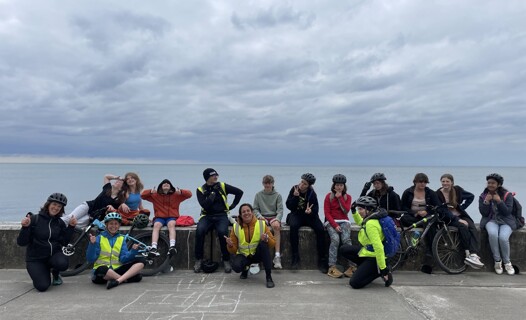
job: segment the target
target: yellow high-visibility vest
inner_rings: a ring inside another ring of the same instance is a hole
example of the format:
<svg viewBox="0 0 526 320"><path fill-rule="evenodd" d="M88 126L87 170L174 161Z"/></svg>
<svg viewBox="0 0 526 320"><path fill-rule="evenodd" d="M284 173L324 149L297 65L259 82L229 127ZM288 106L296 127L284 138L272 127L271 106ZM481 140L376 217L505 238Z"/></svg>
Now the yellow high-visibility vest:
<svg viewBox="0 0 526 320"><path fill-rule="evenodd" d="M121 266L121 263L119 259L120 254L124 239L124 236L119 236L116 241L112 248L110 244L109 239L101 235L100 238L100 246L101 250L99 256L95 262L93 269L97 269L100 266L107 266L112 269L115 269Z"/></svg>
<svg viewBox="0 0 526 320"><path fill-rule="evenodd" d="M244 229L237 223L234 224L234 232L238 240L238 253L242 254L247 256L255 254L258 245L261 239L261 235L264 233L265 227L265 221L261 220L257 220L256 224L254 227L254 232L249 243L248 241L247 243L244 231Z"/></svg>

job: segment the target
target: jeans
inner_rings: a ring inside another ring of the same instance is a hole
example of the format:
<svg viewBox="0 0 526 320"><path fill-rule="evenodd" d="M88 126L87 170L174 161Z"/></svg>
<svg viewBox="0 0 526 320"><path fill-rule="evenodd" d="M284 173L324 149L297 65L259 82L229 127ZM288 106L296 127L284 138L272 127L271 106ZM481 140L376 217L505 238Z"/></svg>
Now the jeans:
<svg viewBox="0 0 526 320"><path fill-rule="evenodd" d="M500 225L493 220L490 220L485 227L488 233L489 242L493 257L495 261L501 261L501 260L505 263L510 263L510 246L509 239L513 230L509 225L505 224Z"/></svg>
<svg viewBox="0 0 526 320"><path fill-rule="evenodd" d="M195 245L195 259L203 259L204 253L204 242L206 234L215 227L219 241L223 261L230 261L230 255L226 247L226 243L225 236L228 236L228 232L229 222L228 218L226 214L220 214L216 215L205 215L200 218L197 224L196 230Z"/></svg>
<svg viewBox="0 0 526 320"><path fill-rule="evenodd" d="M338 253L338 251L340 244L351 244L350 235L351 237L351 224L347 222L342 222L337 224L341 227L341 233L338 233L331 225L327 225L327 230L331 240L329 247L329 258L328 263L330 267L336 265ZM340 241L341 238L341 243Z"/></svg>

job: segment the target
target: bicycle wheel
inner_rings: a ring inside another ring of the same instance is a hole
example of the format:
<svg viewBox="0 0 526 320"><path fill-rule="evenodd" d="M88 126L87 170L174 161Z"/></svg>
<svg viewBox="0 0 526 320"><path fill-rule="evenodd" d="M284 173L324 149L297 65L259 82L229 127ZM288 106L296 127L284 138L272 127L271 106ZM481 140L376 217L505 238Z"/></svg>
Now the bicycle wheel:
<svg viewBox="0 0 526 320"><path fill-rule="evenodd" d="M92 265L86 261L86 252L88 241L88 236L85 234L83 234L83 230L75 227L75 232L72 237L70 243L74 243L79 237L83 237L74 248L69 248L70 252L74 253L68 256L69 260L69 265L68 269L59 273L64 277L75 276L89 268ZM62 251L67 250L65 246Z"/></svg>
<svg viewBox="0 0 526 320"><path fill-rule="evenodd" d="M152 263L145 262L144 268L141 272L143 276L152 276L167 269L170 265L169 246L169 241L167 237L160 231L158 242L157 251L159 255L153 258L149 259ZM133 237L143 243L149 246L152 244L151 232L145 232ZM133 244L133 241L129 241L128 246L130 249Z"/></svg>
<svg viewBox="0 0 526 320"><path fill-rule="evenodd" d="M408 246L408 242L407 236L408 238L409 233L401 233L399 247L393 257L387 259L388 264L391 268L392 271L394 271L400 267L403 263L406 258L406 254Z"/></svg>
<svg viewBox="0 0 526 320"><path fill-rule="evenodd" d="M434 258L442 270L450 274L459 274L466 270L466 266L464 262L465 254L460 243L459 233L451 231L446 226L438 231L433 240L433 244L432 249Z"/></svg>

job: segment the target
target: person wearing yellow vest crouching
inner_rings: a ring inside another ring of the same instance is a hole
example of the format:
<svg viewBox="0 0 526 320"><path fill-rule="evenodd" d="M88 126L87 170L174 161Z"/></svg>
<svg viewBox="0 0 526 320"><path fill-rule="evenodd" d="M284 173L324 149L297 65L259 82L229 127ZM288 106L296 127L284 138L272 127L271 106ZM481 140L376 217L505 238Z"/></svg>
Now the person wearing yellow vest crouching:
<svg viewBox="0 0 526 320"><path fill-rule="evenodd" d="M275 240L269 228L267 228L265 221L257 219L253 212L253 207L249 204L242 204L239 209L239 213L238 222L235 223L229 237L225 236L228 251L232 254L236 254L232 261L232 269L237 273L241 272L240 279L247 279L249 268L251 264L263 262L266 275L266 284L267 288L274 288L274 283L271 276L272 261L269 249L275 247Z"/></svg>
<svg viewBox="0 0 526 320"><path fill-rule="evenodd" d="M109 212L104 219L106 230L97 236L90 235L90 242L88 246L86 257L89 262L94 263L92 278L92 282L98 284L103 284L107 283L107 289L111 289L125 282L138 282L142 280L142 276L139 272L144 268L144 264L140 259L136 259L138 244L133 244L132 249L128 251L124 236L119 233L119 229L121 224L122 219L119 213L115 212Z"/></svg>

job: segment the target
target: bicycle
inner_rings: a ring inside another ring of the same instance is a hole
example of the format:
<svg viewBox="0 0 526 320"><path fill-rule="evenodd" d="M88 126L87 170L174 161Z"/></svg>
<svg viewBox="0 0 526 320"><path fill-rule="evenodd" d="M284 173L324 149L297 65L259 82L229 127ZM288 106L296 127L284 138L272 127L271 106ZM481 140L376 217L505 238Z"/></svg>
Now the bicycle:
<svg viewBox="0 0 526 320"><path fill-rule="evenodd" d="M140 233L134 237L130 235L137 224L133 223L128 233L124 234L128 249L130 249L135 243L139 245L138 256L144 258L145 266L141 273L145 276L152 276L160 272L164 272L170 268L169 239L162 233L159 234L158 246L156 252L151 252L151 247L145 243L151 243L151 232ZM89 235L93 229L97 232L101 232L105 230L105 225L100 221L106 212L105 208L97 210L93 214L93 221L85 229L76 228L74 237L70 243L62 248L63 253L70 258L70 268L60 274L65 277L77 275L87 269L91 269L92 264L87 261L85 257L86 249L89 242Z"/></svg>
<svg viewBox="0 0 526 320"><path fill-rule="evenodd" d="M454 227L448 227L447 221L444 221L444 215L438 211L448 208L445 204L437 206L425 206L431 214L408 227L404 227L400 224L401 231L400 234L400 246L395 255L387 260L393 271L394 271L410 258L418 256L421 250L425 250L423 247L423 240L433 227L437 227L437 231L433 239L432 246L432 253L434 259L442 270L449 274L459 274L466 270L467 267L464 262L465 253L461 245L459 234ZM403 211L390 211L388 212L396 216L396 220L400 221L401 217L409 212ZM425 225L424 229L421 233L418 238L413 238L414 229Z"/></svg>

